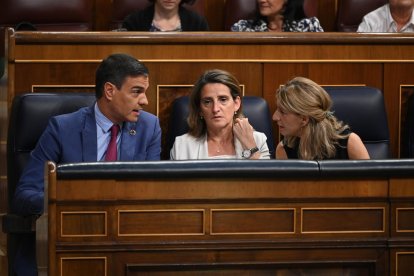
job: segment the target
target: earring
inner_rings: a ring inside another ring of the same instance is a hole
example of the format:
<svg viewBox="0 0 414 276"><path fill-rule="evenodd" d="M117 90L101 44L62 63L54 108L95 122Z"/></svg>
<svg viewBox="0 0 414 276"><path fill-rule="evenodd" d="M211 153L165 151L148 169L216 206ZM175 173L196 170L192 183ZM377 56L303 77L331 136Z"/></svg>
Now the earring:
<svg viewBox="0 0 414 276"><path fill-rule="evenodd" d="M204 118L201 114L200 116L200 120L204 120Z"/></svg>
<svg viewBox="0 0 414 276"><path fill-rule="evenodd" d="M237 111L236 112L235 110L234 115L237 115Z"/></svg>

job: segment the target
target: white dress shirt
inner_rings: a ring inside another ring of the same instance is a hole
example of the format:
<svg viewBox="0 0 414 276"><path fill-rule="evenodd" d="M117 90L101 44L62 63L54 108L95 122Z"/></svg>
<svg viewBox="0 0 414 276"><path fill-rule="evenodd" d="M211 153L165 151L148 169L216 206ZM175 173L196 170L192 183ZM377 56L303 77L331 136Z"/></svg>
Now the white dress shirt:
<svg viewBox="0 0 414 276"><path fill-rule="evenodd" d="M387 4L365 15L362 21L357 30L357 32L372 32L376 33L397 32L414 32L414 17L412 12L410 21L399 31L397 31L397 24L392 17L390 11L389 4Z"/></svg>

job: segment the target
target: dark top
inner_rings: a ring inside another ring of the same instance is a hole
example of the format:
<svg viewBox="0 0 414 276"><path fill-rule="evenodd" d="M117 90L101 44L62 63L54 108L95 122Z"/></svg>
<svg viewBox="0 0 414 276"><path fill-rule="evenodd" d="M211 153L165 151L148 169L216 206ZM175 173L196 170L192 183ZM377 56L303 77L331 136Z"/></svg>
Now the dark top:
<svg viewBox="0 0 414 276"><path fill-rule="evenodd" d="M338 144L335 145L336 151L336 153L334 157L328 159L340 159L345 160L349 159L347 148L347 146L349 135L347 138L341 139L338 140ZM284 148L288 158L291 159L298 159L298 155L299 145L300 139L296 139L296 143L294 148L291 148L284 144ZM352 132L348 129L347 129L342 132L342 134L349 134Z"/></svg>
<svg viewBox="0 0 414 276"><path fill-rule="evenodd" d="M155 10L154 5L150 5L149 7L143 10L135 12L129 15L125 18L123 22L122 27L130 31L150 31L152 23ZM180 5L179 10L179 15L181 23L181 27L182 31L208 31L209 27L207 22L205 18L192 11L188 10Z"/></svg>

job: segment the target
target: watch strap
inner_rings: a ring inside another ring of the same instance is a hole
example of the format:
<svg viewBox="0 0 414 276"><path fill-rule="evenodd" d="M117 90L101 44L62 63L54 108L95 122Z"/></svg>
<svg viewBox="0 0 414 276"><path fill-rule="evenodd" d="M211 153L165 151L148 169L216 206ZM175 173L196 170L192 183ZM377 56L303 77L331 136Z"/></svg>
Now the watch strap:
<svg viewBox="0 0 414 276"><path fill-rule="evenodd" d="M252 155L260 150L258 148L257 146L255 147L250 149L251 155Z"/></svg>

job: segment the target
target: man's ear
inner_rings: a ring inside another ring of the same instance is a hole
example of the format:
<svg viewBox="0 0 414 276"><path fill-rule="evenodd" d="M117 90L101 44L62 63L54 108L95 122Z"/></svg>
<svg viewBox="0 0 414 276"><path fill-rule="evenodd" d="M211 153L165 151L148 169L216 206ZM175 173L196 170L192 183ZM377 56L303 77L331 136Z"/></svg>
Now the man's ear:
<svg viewBox="0 0 414 276"><path fill-rule="evenodd" d="M113 84L109 82L106 82L104 85L104 97L109 100L112 100L115 90L115 88Z"/></svg>

